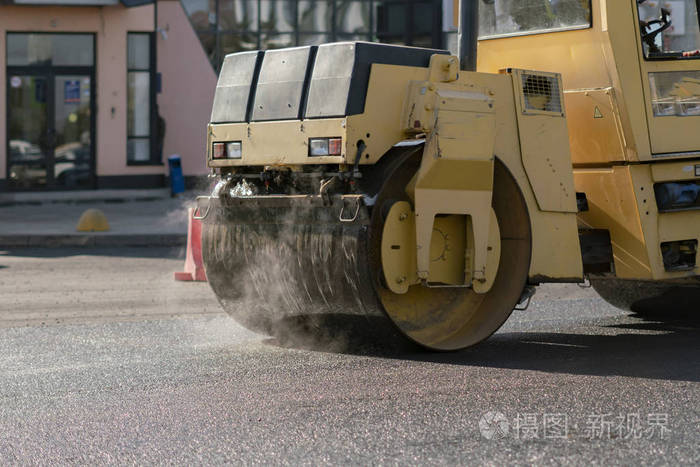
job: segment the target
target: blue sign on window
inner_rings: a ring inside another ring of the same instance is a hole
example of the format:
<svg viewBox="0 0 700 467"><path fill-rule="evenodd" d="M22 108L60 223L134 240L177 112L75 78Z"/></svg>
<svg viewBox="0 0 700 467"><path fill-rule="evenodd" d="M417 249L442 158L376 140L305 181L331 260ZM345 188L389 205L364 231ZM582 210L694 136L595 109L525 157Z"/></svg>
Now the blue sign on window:
<svg viewBox="0 0 700 467"><path fill-rule="evenodd" d="M64 103L80 103L81 99L80 90L80 80L66 80L64 86Z"/></svg>

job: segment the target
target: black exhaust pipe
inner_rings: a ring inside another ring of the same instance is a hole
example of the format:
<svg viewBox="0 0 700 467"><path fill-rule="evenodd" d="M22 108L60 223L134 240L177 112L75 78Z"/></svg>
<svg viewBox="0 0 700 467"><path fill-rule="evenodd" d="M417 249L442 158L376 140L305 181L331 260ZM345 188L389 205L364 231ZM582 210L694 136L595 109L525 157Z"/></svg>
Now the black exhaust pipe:
<svg viewBox="0 0 700 467"><path fill-rule="evenodd" d="M477 59L478 18L478 7L479 0L459 0L459 7L458 46L458 55L460 62L460 69L467 71L476 71Z"/></svg>

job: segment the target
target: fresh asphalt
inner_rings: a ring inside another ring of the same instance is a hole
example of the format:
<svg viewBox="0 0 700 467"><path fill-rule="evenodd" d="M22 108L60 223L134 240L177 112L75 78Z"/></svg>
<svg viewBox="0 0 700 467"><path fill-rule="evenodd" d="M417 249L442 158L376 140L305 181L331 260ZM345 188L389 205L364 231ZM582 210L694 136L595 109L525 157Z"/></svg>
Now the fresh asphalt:
<svg viewBox="0 0 700 467"><path fill-rule="evenodd" d="M104 249L18 249L0 251L0 461L4 464L168 463L305 464L635 464L698 465L700 461L700 352L698 320L646 321L608 306L592 290L570 285L541 287L527 311L516 311L499 333L477 347L458 353L433 354L413 351L392 354L351 352L337 353L315 348L288 348L269 338L246 331L222 314L206 283L177 283L171 274L182 267L182 251L162 248Z"/></svg>

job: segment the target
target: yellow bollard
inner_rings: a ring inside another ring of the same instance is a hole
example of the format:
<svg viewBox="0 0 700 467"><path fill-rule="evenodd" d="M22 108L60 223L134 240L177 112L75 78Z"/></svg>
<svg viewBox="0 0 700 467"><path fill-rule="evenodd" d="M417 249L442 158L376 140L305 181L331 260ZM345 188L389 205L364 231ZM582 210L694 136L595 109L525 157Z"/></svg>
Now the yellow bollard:
<svg viewBox="0 0 700 467"><path fill-rule="evenodd" d="M106 217L102 211L98 209L92 208L87 210L81 215L76 228L77 231L87 232L94 231L108 231L110 228Z"/></svg>

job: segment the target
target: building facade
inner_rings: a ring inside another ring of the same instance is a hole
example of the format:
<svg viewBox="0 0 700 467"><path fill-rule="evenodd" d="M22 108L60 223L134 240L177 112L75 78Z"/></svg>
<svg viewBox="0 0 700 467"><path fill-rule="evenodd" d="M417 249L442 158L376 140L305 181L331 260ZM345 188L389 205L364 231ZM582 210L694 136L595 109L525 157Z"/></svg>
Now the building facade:
<svg viewBox="0 0 700 467"><path fill-rule="evenodd" d="M71 0L72 6L54 5L0 4L0 82L5 84L0 96L0 169L0 190L80 189L152 187L163 186L167 169L163 163L170 154L180 154L184 173L193 176L205 173L204 151L205 131L216 81L216 74L200 44L180 3L176 1L159 1L156 9L153 4L129 7L117 1L94 2Z"/></svg>
<svg viewBox="0 0 700 467"><path fill-rule="evenodd" d="M202 44L214 66L218 67L226 54L239 51L311 45L339 41L370 41L436 48L441 47L443 42L441 31L442 17L442 0L200 0L182 0L183 5Z"/></svg>
<svg viewBox="0 0 700 467"><path fill-rule="evenodd" d="M205 129L209 118L218 69L225 54L244 50L265 49L347 40L366 40L440 48L452 44L455 0L157 0L0 0L0 81L6 85L0 96L0 191L164 187L168 155L180 155L185 177L205 175Z"/></svg>

